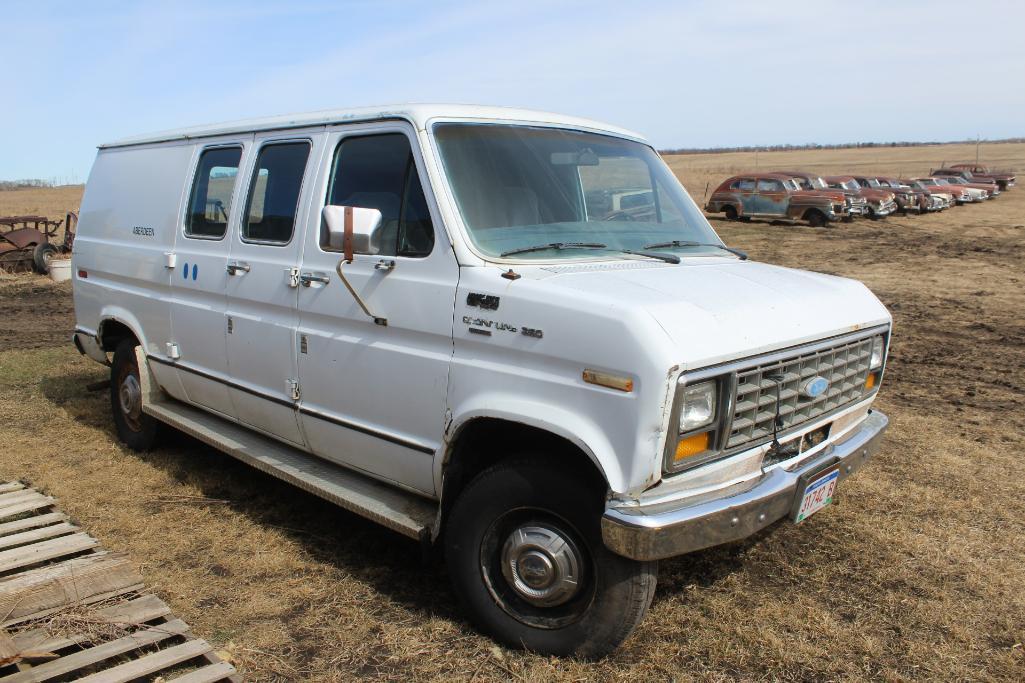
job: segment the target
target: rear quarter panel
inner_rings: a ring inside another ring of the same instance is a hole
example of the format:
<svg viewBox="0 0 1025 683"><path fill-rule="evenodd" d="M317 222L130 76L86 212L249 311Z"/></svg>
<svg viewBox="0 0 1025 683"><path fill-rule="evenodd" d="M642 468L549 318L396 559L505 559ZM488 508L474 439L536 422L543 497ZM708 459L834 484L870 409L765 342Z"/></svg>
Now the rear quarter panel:
<svg viewBox="0 0 1025 683"><path fill-rule="evenodd" d="M167 143L156 145L100 150L89 176L83 198L72 260L74 301L77 327L95 334L104 319L117 319L130 327L148 352L164 354L163 344L169 337L170 271L166 266L165 253L172 252L192 148L188 144Z"/></svg>

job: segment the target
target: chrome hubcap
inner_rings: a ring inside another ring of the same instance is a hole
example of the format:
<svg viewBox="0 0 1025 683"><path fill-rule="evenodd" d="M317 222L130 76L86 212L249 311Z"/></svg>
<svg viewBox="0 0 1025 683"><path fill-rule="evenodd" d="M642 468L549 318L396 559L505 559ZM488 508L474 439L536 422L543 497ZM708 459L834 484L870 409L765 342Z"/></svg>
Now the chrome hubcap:
<svg viewBox="0 0 1025 683"><path fill-rule="evenodd" d="M119 397L122 410L126 416L133 420L137 420L141 414L141 387L135 375L129 374L122 380L119 390Z"/></svg>
<svg viewBox="0 0 1025 683"><path fill-rule="evenodd" d="M571 540L554 529L537 525L525 525L516 529L510 534L503 547L501 564L503 576L519 597L531 604L542 607L550 607L562 604L573 598L580 591L583 564L580 553Z"/></svg>

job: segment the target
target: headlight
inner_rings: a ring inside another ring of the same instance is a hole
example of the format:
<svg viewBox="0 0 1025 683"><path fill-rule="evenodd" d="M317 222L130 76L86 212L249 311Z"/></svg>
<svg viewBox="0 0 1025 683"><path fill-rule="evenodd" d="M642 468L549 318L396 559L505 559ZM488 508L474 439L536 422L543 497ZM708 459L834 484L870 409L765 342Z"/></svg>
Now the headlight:
<svg viewBox="0 0 1025 683"><path fill-rule="evenodd" d="M870 370L876 370L882 366L884 357L884 340L882 336L874 338L873 342L870 361Z"/></svg>
<svg viewBox="0 0 1025 683"><path fill-rule="evenodd" d="M718 387L724 386L723 377L700 381L691 385L677 386L673 410L676 432L670 431L666 444L664 470L669 474L702 464L715 457L722 446L720 442L720 403L722 395ZM722 391L727 395L731 390L727 388Z"/></svg>
<svg viewBox="0 0 1025 683"><path fill-rule="evenodd" d="M708 381L690 386L684 387L679 422L679 433L686 433L710 424L714 421L717 394L715 381Z"/></svg>

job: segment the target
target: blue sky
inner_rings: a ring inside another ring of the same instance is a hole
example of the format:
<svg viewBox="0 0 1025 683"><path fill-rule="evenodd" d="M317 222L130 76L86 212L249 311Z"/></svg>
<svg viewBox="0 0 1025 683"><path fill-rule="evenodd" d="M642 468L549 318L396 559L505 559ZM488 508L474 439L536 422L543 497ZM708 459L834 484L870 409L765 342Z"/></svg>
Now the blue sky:
<svg viewBox="0 0 1025 683"><path fill-rule="evenodd" d="M291 1L286 3L222 0L215 2L19 2L4 2L0 122L0 180L32 177L85 180L98 143L137 133L238 118L340 107L403 102L466 102L539 108L603 120L642 132L659 148L789 143L994 138L1025 136L1025 3L978 0L889 1L655 2L524 0L500 2Z"/></svg>

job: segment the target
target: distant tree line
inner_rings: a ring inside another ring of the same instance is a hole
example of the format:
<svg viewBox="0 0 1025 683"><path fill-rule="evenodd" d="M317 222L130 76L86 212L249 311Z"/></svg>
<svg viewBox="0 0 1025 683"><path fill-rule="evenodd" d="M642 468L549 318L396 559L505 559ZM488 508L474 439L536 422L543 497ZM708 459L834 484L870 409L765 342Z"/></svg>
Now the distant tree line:
<svg viewBox="0 0 1025 683"><path fill-rule="evenodd" d="M8 181L0 180L0 191L36 188L48 188L77 183L54 179L47 180L39 179L21 179L19 180L12 180Z"/></svg>
<svg viewBox="0 0 1025 683"><path fill-rule="evenodd" d="M980 141L971 139L945 142L932 141L922 142L903 141L881 142L857 142L834 144L824 144L812 143L801 145L787 144L752 146L698 148L680 148L659 150L659 154L670 155L745 152L765 152L803 150L868 148L936 146L951 144L975 144ZM1018 143L1025 142L1025 138L1018 137L996 140L984 140L980 142L988 144L997 143Z"/></svg>

